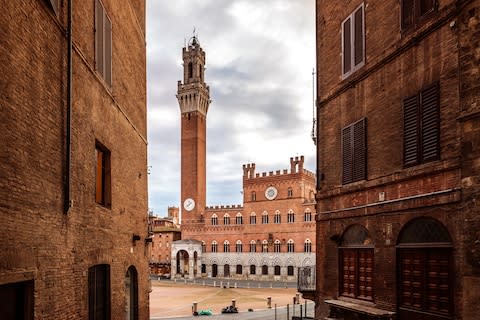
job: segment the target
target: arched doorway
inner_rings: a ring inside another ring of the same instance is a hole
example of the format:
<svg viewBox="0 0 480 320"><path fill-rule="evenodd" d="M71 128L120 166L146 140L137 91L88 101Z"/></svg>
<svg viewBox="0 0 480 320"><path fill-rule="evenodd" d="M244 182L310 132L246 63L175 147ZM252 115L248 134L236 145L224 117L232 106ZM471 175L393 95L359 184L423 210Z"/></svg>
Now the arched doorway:
<svg viewBox="0 0 480 320"><path fill-rule="evenodd" d="M177 264L176 269L177 274L179 274L183 276L188 275L189 271L189 256L187 251L183 250L178 250L176 260Z"/></svg>
<svg viewBox="0 0 480 320"><path fill-rule="evenodd" d="M218 273L218 265L216 264L212 264L212 277L217 277Z"/></svg>
<svg viewBox="0 0 480 320"><path fill-rule="evenodd" d="M127 271L125 277L125 320L138 320L138 275L135 266L130 266Z"/></svg>
<svg viewBox="0 0 480 320"><path fill-rule="evenodd" d="M445 319L453 319L453 274L454 270L452 253L453 245L449 232L443 224L429 216L411 220L400 232L397 243L397 293L398 319L418 319L422 320Z"/></svg>

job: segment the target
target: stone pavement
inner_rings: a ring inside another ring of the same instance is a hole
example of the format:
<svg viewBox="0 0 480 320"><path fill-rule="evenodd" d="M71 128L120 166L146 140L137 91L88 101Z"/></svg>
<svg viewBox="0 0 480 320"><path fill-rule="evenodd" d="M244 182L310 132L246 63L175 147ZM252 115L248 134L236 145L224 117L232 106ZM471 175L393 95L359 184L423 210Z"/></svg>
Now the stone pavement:
<svg viewBox="0 0 480 320"><path fill-rule="evenodd" d="M180 320L205 318L226 319L234 320L239 319L275 319L275 304L277 307L277 319L286 319L287 313L286 305L289 304L289 313L291 318L293 311L293 298L296 294L296 289L288 288L223 288L189 284L184 284L183 282L159 281L152 281L152 291L150 295L150 315L152 320L163 319L173 319ZM192 316L192 304L195 300L198 304L198 310L211 309L215 316ZM237 314L221 314L221 309L226 306L232 303L233 298L240 312ZM313 303L309 303L307 307L307 315L313 315ZM267 297L271 296L272 304L271 302L272 309L267 309ZM295 307L295 315L299 315L300 308L298 304ZM300 302L304 308L305 300L300 299ZM253 309L253 312L248 312L248 309Z"/></svg>

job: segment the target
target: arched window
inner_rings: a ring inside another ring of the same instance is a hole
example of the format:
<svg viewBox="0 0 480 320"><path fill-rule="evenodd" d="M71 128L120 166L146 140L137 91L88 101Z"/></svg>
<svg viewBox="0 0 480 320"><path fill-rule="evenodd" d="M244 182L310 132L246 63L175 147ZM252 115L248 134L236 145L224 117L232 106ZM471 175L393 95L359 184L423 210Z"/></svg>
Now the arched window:
<svg viewBox="0 0 480 320"><path fill-rule="evenodd" d="M268 251L268 242L267 240L263 240L262 243L262 251L263 253L267 253Z"/></svg>
<svg viewBox="0 0 480 320"><path fill-rule="evenodd" d="M306 239L304 243L304 252L307 253L311 253L312 249L312 244L310 239Z"/></svg>
<svg viewBox="0 0 480 320"><path fill-rule="evenodd" d="M125 295L126 309L125 307L126 316L125 318L129 320L138 320L138 277L136 269L134 266L130 266L127 271L125 277Z"/></svg>
<svg viewBox="0 0 480 320"><path fill-rule="evenodd" d="M276 239L278 240L275 240L274 245L274 252L278 253L281 252L281 244L280 240Z"/></svg>
<svg viewBox="0 0 480 320"><path fill-rule="evenodd" d="M214 225L218 225L218 216L215 214L213 214L211 218L211 224Z"/></svg>
<svg viewBox="0 0 480 320"><path fill-rule="evenodd" d="M291 239L289 239L287 243L287 252L292 253L295 251L294 248L294 241Z"/></svg>
<svg viewBox="0 0 480 320"><path fill-rule="evenodd" d="M256 193L257 192L253 191L251 193L251 201L256 201Z"/></svg>
<svg viewBox="0 0 480 320"><path fill-rule="evenodd" d="M230 252L230 244L228 240L225 240L224 243L224 252Z"/></svg>
<svg viewBox="0 0 480 320"><path fill-rule="evenodd" d="M216 241L214 241L216 240L212 241L211 248L211 252L215 253L215 251L216 253L218 249L218 245Z"/></svg>
<svg viewBox="0 0 480 320"><path fill-rule="evenodd" d="M280 224L281 222L281 216L279 211L277 210L274 215L274 223L276 224Z"/></svg>
<svg viewBox="0 0 480 320"><path fill-rule="evenodd" d="M453 299L453 289L454 285L453 278L453 244L448 230L441 222L429 217L422 217L413 220L406 224L398 236L397 247L397 293L401 315L408 314L410 319L423 318L439 318L452 319L454 306Z"/></svg>
<svg viewBox="0 0 480 320"><path fill-rule="evenodd" d="M206 245L204 241L202 241L202 246L201 244L202 248L202 252L205 253L206 251Z"/></svg>
<svg viewBox="0 0 480 320"><path fill-rule="evenodd" d="M228 213L226 213L223 218L224 221L224 225L229 225L230 223L230 217Z"/></svg>
<svg viewBox="0 0 480 320"><path fill-rule="evenodd" d="M274 268L274 275L279 276L280 276L281 272L281 269L279 265L275 265Z"/></svg>
<svg viewBox="0 0 480 320"><path fill-rule="evenodd" d="M239 211L236 215L236 224L238 225L242 225L243 223L243 217L241 213Z"/></svg>
<svg viewBox="0 0 480 320"><path fill-rule="evenodd" d="M238 275L242 275L243 271L243 268L241 264L237 264L236 267L236 274Z"/></svg>
<svg viewBox="0 0 480 320"><path fill-rule="evenodd" d="M236 252L242 252L243 250L243 246L241 240L237 240L236 243Z"/></svg>
<svg viewBox="0 0 480 320"><path fill-rule="evenodd" d="M312 215L309 209L307 209L304 214L304 221L308 222L311 221L312 221Z"/></svg>
<svg viewBox="0 0 480 320"><path fill-rule="evenodd" d="M252 224L252 225L256 224L256 216L255 212L252 212L250 215L250 224Z"/></svg>
<svg viewBox="0 0 480 320"><path fill-rule="evenodd" d="M256 252L256 242L255 240L251 240L250 243L250 250L248 251L252 252Z"/></svg>
<svg viewBox="0 0 480 320"><path fill-rule="evenodd" d="M294 267L292 266L288 266L287 269L287 275L289 276L293 276L294 274Z"/></svg>
<svg viewBox="0 0 480 320"><path fill-rule="evenodd" d="M250 264L250 273L251 275L255 275L256 273L256 266L252 264L251 266Z"/></svg>
<svg viewBox="0 0 480 320"><path fill-rule="evenodd" d="M262 275L268 275L268 266L266 265L262 265Z"/></svg>
<svg viewBox="0 0 480 320"><path fill-rule="evenodd" d="M267 211L264 211L262 214L262 224L268 224L268 215Z"/></svg>
<svg viewBox="0 0 480 320"><path fill-rule="evenodd" d="M295 221L295 215L293 211L291 210L289 210L287 216L287 222L290 223L294 223Z"/></svg>
<svg viewBox="0 0 480 320"><path fill-rule="evenodd" d="M290 186L287 191L287 196L288 198L292 198L293 196L293 190Z"/></svg>
<svg viewBox="0 0 480 320"><path fill-rule="evenodd" d="M341 243L339 247L339 269L340 287L339 289L340 295L365 300L373 300L373 280L374 250L373 243L366 228L359 224L355 224L347 228L342 237Z"/></svg>
<svg viewBox="0 0 480 320"><path fill-rule="evenodd" d="M193 64L194 63L190 62L188 64L188 77L189 79L193 77Z"/></svg>

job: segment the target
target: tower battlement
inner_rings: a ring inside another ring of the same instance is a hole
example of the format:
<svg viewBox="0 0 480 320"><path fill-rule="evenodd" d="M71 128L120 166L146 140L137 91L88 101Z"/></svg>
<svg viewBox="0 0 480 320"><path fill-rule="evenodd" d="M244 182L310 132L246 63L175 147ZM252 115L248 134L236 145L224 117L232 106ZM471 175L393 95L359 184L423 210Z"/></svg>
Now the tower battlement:
<svg viewBox="0 0 480 320"><path fill-rule="evenodd" d="M296 174L300 173L305 174L312 177L316 177L314 173L304 169L304 156L299 156L301 157L296 156L290 158L290 171L287 169L266 172L256 173L255 170L255 163L243 164L243 179L251 179L267 177L278 176L290 174Z"/></svg>

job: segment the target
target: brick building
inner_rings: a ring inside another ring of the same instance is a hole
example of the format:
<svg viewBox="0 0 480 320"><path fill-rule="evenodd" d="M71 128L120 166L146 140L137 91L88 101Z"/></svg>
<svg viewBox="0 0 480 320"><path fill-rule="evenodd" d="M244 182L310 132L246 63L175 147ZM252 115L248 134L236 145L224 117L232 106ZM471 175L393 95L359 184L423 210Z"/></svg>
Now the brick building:
<svg viewBox="0 0 480 320"><path fill-rule="evenodd" d="M171 246L173 242L181 239L181 233L179 221L179 207L169 207L167 217L158 217L151 215L149 217L149 225L152 236L152 242L149 262L151 274L154 274L160 276L170 276L171 263L170 259L171 255Z"/></svg>
<svg viewBox="0 0 480 320"><path fill-rule="evenodd" d="M181 112L181 190L182 216L181 222L182 240L174 243L172 250L172 276L187 276L191 278L202 276L282 280L295 280L298 266L315 265L315 238L314 207L315 177L313 173L305 169L303 156L290 159L290 170L279 170L270 172L256 173L255 163L243 165L243 205L206 206L206 120L209 103L209 88L204 81L205 52L201 48L196 35L183 50L184 72L184 82L179 81L177 97Z"/></svg>
<svg viewBox="0 0 480 320"><path fill-rule="evenodd" d="M33 0L25 1L3 2L0 18L0 65L2 72L0 84L1 135L0 180L0 232L2 236L0 247L0 314L3 319L149 319L149 297L147 209L146 72L145 28L145 2L139 1L125 3L109 0L68 1L60 0Z"/></svg>
<svg viewBox="0 0 480 320"><path fill-rule="evenodd" d="M373 1L350 0L339 6L337 2L316 0L317 39L317 157L317 253L316 292L304 292L316 298L316 319L325 317L347 319L391 318L402 319L478 319L480 312L480 214L478 203L480 188L480 54L480 1L429 0Z"/></svg>

